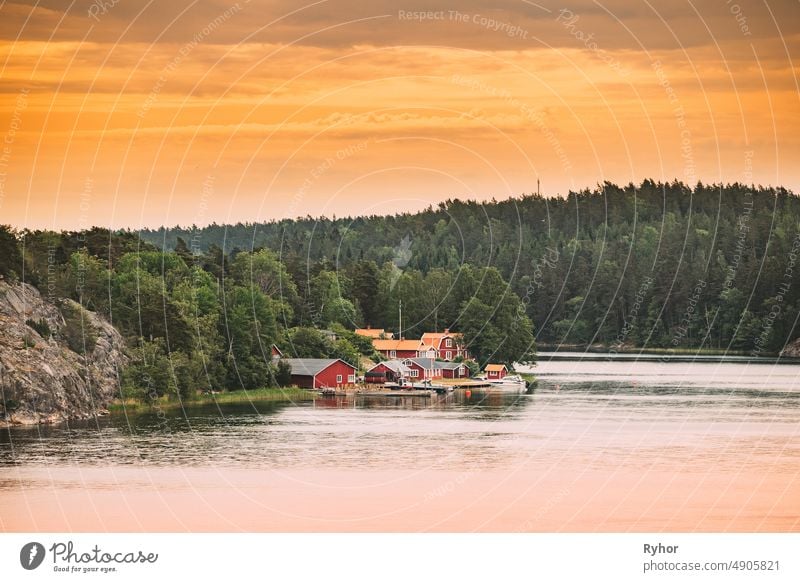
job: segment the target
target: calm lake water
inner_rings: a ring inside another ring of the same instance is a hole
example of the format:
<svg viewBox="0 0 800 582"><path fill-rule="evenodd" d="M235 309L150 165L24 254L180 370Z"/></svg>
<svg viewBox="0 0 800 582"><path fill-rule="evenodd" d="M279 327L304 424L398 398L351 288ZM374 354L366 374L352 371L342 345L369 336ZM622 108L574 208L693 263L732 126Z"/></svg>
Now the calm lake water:
<svg viewBox="0 0 800 582"><path fill-rule="evenodd" d="M266 403L200 407L157 414L104 417L97 422L0 430L0 531L755 531L800 531L800 366L767 364L552 361L538 364L539 387L530 396L475 392L427 398L328 398L298 405Z"/></svg>

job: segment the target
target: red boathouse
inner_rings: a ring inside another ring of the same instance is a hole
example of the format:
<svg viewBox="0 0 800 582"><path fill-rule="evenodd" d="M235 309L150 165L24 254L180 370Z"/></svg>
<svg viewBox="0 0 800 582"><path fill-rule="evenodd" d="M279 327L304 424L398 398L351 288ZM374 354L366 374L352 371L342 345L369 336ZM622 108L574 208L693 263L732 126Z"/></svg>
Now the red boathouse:
<svg viewBox="0 0 800 582"><path fill-rule="evenodd" d="M488 364L485 369L486 375L488 379L502 379L507 375L508 371L507 367L503 364Z"/></svg>
<svg viewBox="0 0 800 582"><path fill-rule="evenodd" d="M297 359L284 359L291 366L291 383L300 387L316 389L330 387L337 387L356 383L356 368L340 359L295 358Z"/></svg>

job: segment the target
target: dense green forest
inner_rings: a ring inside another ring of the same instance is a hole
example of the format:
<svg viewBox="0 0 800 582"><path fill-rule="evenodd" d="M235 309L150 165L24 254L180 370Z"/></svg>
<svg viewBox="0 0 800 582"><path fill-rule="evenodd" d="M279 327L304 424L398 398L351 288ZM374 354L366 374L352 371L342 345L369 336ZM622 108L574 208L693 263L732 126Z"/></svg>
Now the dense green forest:
<svg viewBox="0 0 800 582"><path fill-rule="evenodd" d="M347 290L363 321L378 327L397 328L396 296L408 306L409 333L461 324L463 295L450 302L446 298L459 292L459 274L465 265L496 268L522 302L535 327L540 344L601 344L616 349L625 346L711 348L774 353L799 334L794 330L800 307L800 282L795 281L795 261L800 239L800 198L782 188L697 184L693 189L679 182L659 183L647 180L637 186L619 187L610 183L561 198L530 196L498 202L447 201L420 213L332 220L311 218L256 224L142 231L142 238L167 249L175 248L178 237L218 253L265 247L277 252L304 297L309 295L312 279L321 268L346 274L352 288ZM389 295L376 293L375 268L379 285L397 284Z"/></svg>
<svg viewBox="0 0 800 582"><path fill-rule="evenodd" d="M0 226L0 275L8 281L23 281L37 287L43 296L60 305L65 318L76 319L67 297L108 318L127 340L132 361L122 376L125 395L153 398L176 393L189 398L197 389L220 390L288 384L290 372L282 362L272 363L271 350L273 343L290 357L337 357L358 366L364 356L378 360L370 340L354 333L354 327L376 323L398 308L402 298L408 326L405 336L410 338L452 323L463 333L478 361L530 361L536 356L533 329L522 302L495 268L464 265L452 272L439 269L423 274L390 262L380 267L371 261L355 261L342 270L323 260L291 270L272 249L224 250L212 244L203 252L177 237L175 249L163 250L129 232L112 232L98 228L83 232L17 231ZM91 350L96 338L83 321L64 327L79 334L68 343L76 351ZM30 321L29 326L47 335L40 322ZM420 321L410 321L418 313Z"/></svg>
<svg viewBox="0 0 800 582"><path fill-rule="evenodd" d="M373 356L369 343L350 332L356 325L398 329L398 305L402 300L404 337L418 337L425 331L449 329L463 332L479 362L531 360L536 344L601 344L612 350L636 347L733 349L757 354L776 353L797 336L796 325L800 307L800 283L795 280L797 253L800 246L800 199L786 189L740 186L645 182L621 188L610 183L561 198L530 196L496 202L448 201L418 213L330 220L311 218L263 223L116 232L96 228L86 232L0 231L0 274L36 285L46 297L69 297L110 318L129 340L134 362L126 377L131 386L153 385L188 391L195 384L216 388L251 387L279 381L286 371L273 368L268 353L273 342L290 354L310 357L336 356L355 363L362 355ZM336 340L318 330L335 330Z"/></svg>

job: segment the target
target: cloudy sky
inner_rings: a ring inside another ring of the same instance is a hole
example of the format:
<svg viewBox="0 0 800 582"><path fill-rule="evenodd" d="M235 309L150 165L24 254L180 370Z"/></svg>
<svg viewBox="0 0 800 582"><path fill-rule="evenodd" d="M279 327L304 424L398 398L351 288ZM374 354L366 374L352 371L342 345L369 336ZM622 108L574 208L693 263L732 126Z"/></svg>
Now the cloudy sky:
<svg viewBox="0 0 800 582"><path fill-rule="evenodd" d="M607 181L628 184L642 179L758 183L800 190L800 99L797 60L800 56L800 4L797 0L553 1L319 1L306 4L281 0L238 1L49 0L0 2L0 222L28 228L131 227L265 220L308 215L340 216L416 210L449 198L499 199L537 191L552 197Z"/></svg>

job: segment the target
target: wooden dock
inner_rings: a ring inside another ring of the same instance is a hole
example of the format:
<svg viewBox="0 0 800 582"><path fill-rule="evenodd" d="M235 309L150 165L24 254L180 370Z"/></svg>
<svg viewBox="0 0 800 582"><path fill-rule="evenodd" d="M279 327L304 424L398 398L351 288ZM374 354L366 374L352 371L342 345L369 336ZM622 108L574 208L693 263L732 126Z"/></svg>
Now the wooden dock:
<svg viewBox="0 0 800 582"><path fill-rule="evenodd" d="M394 390L392 391L358 392L354 394L361 397L416 397L429 398L435 390Z"/></svg>
<svg viewBox="0 0 800 582"><path fill-rule="evenodd" d="M467 390L472 389L490 388L492 384L485 382L465 380L465 381L448 383L444 384L432 384L428 387L408 389L398 388L378 390L345 390L330 388L325 388L318 392L322 397L342 397L346 396L373 397L403 397L407 396L424 398L429 397L433 394L442 394L459 389Z"/></svg>
<svg viewBox="0 0 800 582"><path fill-rule="evenodd" d="M417 390L402 390L398 389L389 391L383 390L355 391L334 391L330 390L319 393L321 397L346 397L350 396L357 397L404 397L408 396L413 397L429 397L437 391L435 389Z"/></svg>
<svg viewBox="0 0 800 582"><path fill-rule="evenodd" d="M454 383L443 385L434 385L435 388L442 387L440 388L462 389L466 389L483 388L490 387L493 385L487 382L472 381L470 382L464 382Z"/></svg>

